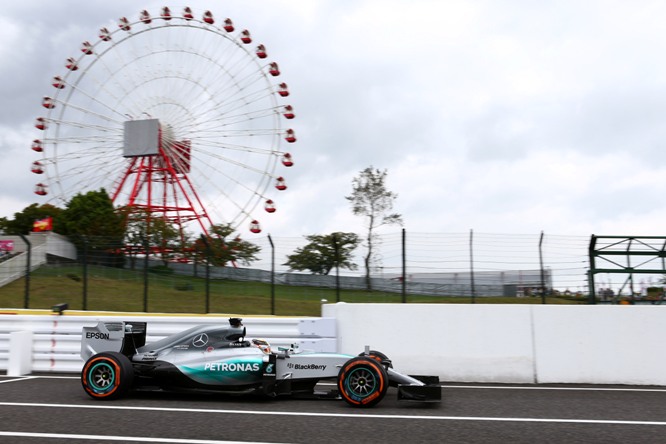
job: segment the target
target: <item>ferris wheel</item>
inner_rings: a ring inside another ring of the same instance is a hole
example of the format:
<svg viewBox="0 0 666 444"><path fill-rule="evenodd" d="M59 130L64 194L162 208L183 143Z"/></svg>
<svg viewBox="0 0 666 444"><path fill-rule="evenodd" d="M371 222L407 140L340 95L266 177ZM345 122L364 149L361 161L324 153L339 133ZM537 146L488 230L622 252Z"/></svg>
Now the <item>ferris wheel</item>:
<svg viewBox="0 0 666 444"><path fill-rule="evenodd" d="M197 15L189 6L176 13L165 7L153 16L144 9L134 21L122 16L114 26L102 27L94 40L83 41L75 56L66 59L62 73L53 78L50 92L41 100L45 111L34 123L40 134L32 143L32 149L42 156L33 162L31 171L40 176L34 192L63 205L77 194L105 189L116 206L153 217L161 217L182 229L188 226L206 233L212 224L229 224L235 229L243 229L244 223L254 233L261 232L261 216L277 211L275 195L287 188L283 170L293 165L292 155L283 148L296 141L295 131L286 124L295 116L293 107L284 101L289 95L288 85L281 81L278 63L269 59L265 45L254 43L252 34L246 29L238 30L230 18L218 20L209 10Z"/></svg>

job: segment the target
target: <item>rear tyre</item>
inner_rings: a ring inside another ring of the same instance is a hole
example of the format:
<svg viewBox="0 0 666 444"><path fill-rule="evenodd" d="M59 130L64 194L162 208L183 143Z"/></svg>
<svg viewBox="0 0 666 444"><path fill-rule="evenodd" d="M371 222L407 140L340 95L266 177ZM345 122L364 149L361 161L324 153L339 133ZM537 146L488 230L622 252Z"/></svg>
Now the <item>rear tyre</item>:
<svg viewBox="0 0 666 444"><path fill-rule="evenodd" d="M366 356L352 358L345 363L339 373L337 384L341 397L349 404L355 407L372 407L381 401L385 395L388 389L389 383L387 372L381 363L374 359Z"/></svg>
<svg viewBox="0 0 666 444"><path fill-rule="evenodd" d="M116 399L126 394L132 388L134 373L133 368L129 358L122 354L117 352L104 352L93 356L86 362L82 370L81 379L83 387L87 394L95 399Z"/></svg>

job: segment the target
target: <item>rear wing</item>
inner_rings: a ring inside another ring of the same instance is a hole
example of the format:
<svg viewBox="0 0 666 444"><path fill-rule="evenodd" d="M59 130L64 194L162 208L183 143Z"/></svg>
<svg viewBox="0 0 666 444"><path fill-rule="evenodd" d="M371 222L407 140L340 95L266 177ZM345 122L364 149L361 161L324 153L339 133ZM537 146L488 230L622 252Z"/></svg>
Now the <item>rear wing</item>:
<svg viewBox="0 0 666 444"><path fill-rule="evenodd" d="M134 354L139 347L145 345L147 324L146 322L135 322L99 322L95 327L83 327L81 342L81 358L85 361L94 355L103 352L110 351L119 352L129 357Z"/></svg>

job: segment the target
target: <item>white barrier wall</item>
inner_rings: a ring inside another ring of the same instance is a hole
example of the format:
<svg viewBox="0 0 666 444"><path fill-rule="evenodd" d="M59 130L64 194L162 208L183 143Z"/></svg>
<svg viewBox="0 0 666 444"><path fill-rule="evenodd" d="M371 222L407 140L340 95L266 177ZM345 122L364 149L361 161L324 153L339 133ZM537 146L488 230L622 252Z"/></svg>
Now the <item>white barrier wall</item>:
<svg viewBox="0 0 666 444"><path fill-rule="evenodd" d="M443 381L521 383L572 383L666 385L666 356L661 347L666 334L666 306L619 306L452 304L339 304L323 306L322 316L336 318L338 352L353 354L361 352L366 344L388 355L398 370L408 373L438 375Z"/></svg>
<svg viewBox="0 0 666 444"><path fill-rule="evenodd" d="M630 306L616 305L604 306L533 306L534 324L535 373L537 382L564 382L610 384L666 385L666 355L663 344L666 334L666 305L650 305Z"/></svg>

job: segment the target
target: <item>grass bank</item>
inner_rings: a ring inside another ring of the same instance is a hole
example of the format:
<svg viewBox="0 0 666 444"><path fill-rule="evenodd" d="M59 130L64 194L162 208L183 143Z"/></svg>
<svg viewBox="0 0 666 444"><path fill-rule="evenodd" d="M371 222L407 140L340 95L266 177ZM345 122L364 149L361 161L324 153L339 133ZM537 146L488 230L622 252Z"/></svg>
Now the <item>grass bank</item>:
<svg viewBox="0 0 666 444"><path fill-rule="evenodd" d="M54 304L67 303L70 309L80 310L84 308L84 293L86 310L102 311L141 312L146 307L148 312L179 313L206 313L206 281L202 278L161 273L148 273L147 283L143 273L131 270L89 267L87 282L83 279L80 266L66 267L42 267L31 274L27 287L28 293L26 302L26 279L22 278L0 288L0 308L24 308L39 309L50 309ZM268 283L221 280L211 280L208 289L208 304L210 313L221 313L255 315L320 316L322 298L332 303L338 301L353 303L401 303L403 298L400 294L373 291L341 290L338 294L334 288L304 287L276 285L272 288ZM407 295L407 303L471 303L470 298L414 295ZM475 303L508 304L542 304L541 298L488 297L476 297ZM551 304L584 303L581 301L547 298L546 303Z"/></svg>

